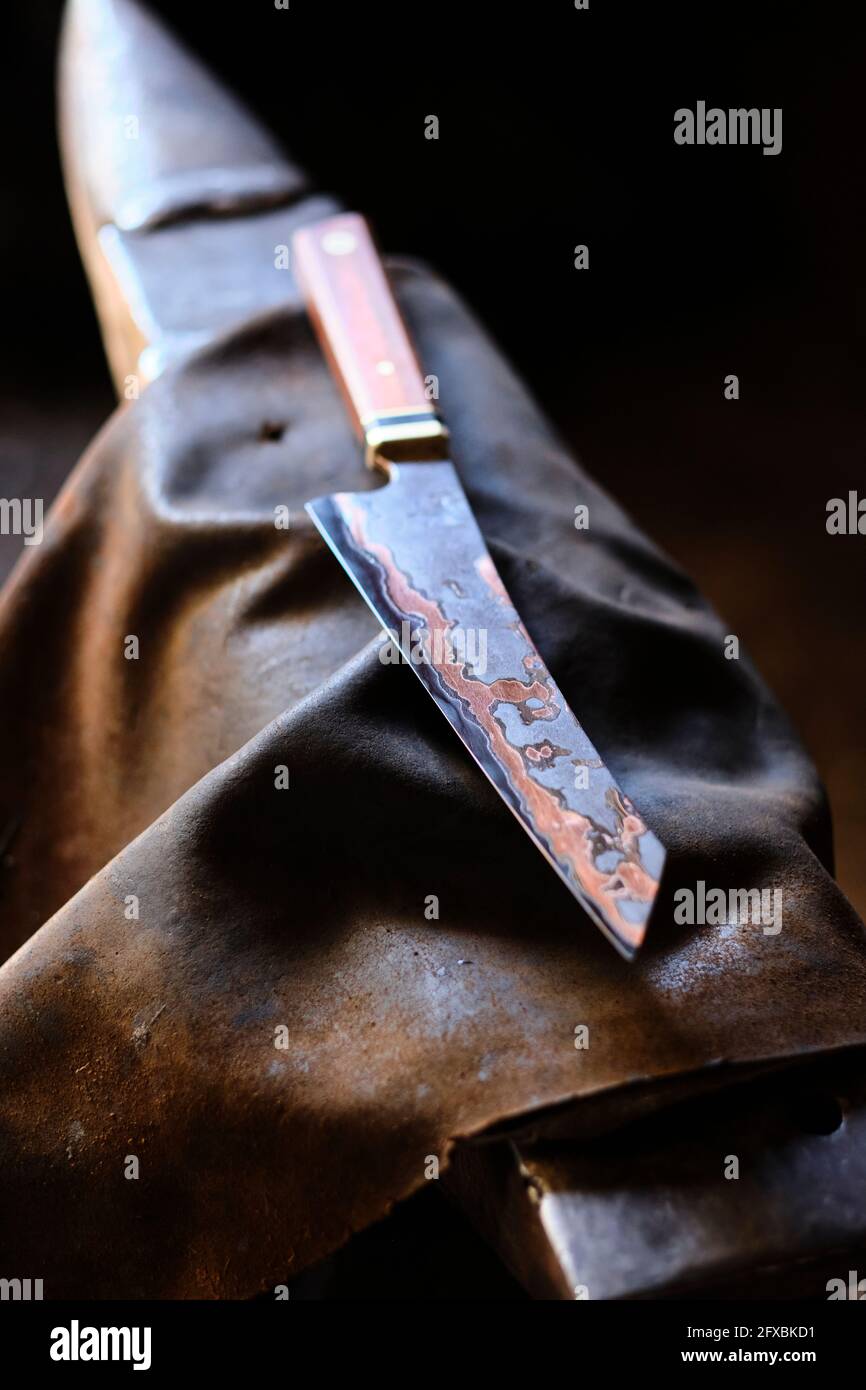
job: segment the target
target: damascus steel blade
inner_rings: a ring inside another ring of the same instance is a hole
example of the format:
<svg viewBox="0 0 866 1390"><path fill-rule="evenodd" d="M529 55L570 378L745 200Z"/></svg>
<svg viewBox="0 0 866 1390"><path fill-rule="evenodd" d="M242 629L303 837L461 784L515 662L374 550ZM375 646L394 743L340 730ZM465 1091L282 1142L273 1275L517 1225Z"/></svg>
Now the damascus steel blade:
<svg viewBox="0 0 866 1390"><path fill-rule="evenodd" d="M617 784L553 680L512 603L489 555L456 473L450 462L392 465L390 483L372 492L334 494L307 503L308 513L399 650L513 813L597 926L626 958L632 959L642 944L664 862L664 849Z"/></svg>

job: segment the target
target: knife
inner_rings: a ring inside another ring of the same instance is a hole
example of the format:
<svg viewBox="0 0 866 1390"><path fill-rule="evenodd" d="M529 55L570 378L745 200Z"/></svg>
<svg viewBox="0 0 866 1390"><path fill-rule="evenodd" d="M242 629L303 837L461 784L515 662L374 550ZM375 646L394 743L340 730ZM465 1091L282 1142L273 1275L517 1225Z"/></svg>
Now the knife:
<svg viewBox="0 0 866 1390"><path fill-rule="evenodd" d="M358 214L341 214L304 227L293 237L293 267L312 321L366 451L367 464L386 473L387 485L360 493L342 492L307 502L307 512L390 637L514 815L596 925L626 959L633 959L643 942L665 859L664 849L610 773L551 676L497 573L448 452L448 432L436 409L366 222Z"/></svg>

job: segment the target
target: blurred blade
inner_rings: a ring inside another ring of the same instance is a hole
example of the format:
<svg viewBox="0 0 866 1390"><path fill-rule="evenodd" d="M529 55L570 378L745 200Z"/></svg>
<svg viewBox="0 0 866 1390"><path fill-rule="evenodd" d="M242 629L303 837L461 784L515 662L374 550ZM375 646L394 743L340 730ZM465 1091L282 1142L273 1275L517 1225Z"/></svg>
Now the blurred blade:
<svg viewBox="0 0 866 1390"><path fill-rule="evenodd" d="M642 945L664 862L664 850L610 774L545 667L510 600L485 545L455 471L450 462L393 466L391 483L377 490L356 494L338 494L306 504L308 512L403 655L510 809L594 922L625 957L631 959Z"/></svg>
<svg viewBox="0 0 866 1390"><path fill-rule="evenodd" d="M288 246L297 227L334 211L332 199L308 198L306 176L285 158L272 138L162 25L133 0L70 0L65 16L59 68L60 138L67 191L81 254L91 282L112 373L119 392L130 374L147 382L169 362L189 354L256 313L281 304L300 304L295 285L277 248Z"/></svg>

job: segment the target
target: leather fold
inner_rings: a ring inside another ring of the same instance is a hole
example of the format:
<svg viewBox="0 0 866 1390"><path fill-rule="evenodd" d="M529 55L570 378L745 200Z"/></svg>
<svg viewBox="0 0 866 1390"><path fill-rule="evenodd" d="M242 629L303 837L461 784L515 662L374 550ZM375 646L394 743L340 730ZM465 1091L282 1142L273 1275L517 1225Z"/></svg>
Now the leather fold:
<svg viewBox="0 0 866 1390"><path fill-rule="evenodd" d="M426 366L439 376L458 468L492 554L546 662L615 774L669 850L669 868L644 955L629 967L600 939L473 765L409 669L382 662L375 623L302 511L309 496L373 486L303 314L290 307L254 321L160 378L112 420L77 467L48 520L43 546L30 548L0 599L1 827L12 827L0 880L5 965L0 972L0 1237L11 1268L40 1271L48 1297L248 1297L319 1259L423 1184L430 1155L446 1166L452 1145L569 1105L649 1088L863 1044L866 972L862 925L831 878L831 830L823 790L789 723L747 658L725 660L725 627L690 582L571 458L513 373L451 291L425 269L402 265L394 281ZM677 925L672 894L701 880L709 887L782 889L783 920L775 935L754 924ZM576 505L589 506L589 530L574 529ZM589 1047L575 1048L577 1026L589 1028Z"/></svg>

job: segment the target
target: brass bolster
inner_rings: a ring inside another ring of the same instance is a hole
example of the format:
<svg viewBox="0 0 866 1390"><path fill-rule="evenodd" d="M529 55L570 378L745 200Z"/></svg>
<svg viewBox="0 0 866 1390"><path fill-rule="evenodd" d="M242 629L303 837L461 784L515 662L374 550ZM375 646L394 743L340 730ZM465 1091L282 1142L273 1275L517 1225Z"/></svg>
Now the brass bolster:
<svg viewBox="0 0 866 1390"><path fill-rule="evenodd" d="M366 447L366 464L373 469L381 464L442 459L447 458L449 437L447 426L433 413L425 418L401 417L387 418L378 417L364 426L364 436Z"/></svg>

